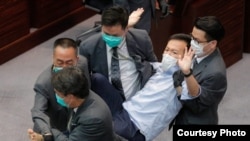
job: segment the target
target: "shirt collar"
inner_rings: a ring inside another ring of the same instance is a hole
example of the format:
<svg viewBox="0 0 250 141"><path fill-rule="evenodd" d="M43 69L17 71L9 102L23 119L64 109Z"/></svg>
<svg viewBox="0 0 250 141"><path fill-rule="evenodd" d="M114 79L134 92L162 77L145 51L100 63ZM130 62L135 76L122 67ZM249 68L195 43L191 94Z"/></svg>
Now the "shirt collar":
<svg viewBox="0 0 250 141"><path fill-rule="evenodd" d="M202 57L197 58L197 56L195 56L195 58L198 64L204 59L209 55L207 55Z"/></svg>

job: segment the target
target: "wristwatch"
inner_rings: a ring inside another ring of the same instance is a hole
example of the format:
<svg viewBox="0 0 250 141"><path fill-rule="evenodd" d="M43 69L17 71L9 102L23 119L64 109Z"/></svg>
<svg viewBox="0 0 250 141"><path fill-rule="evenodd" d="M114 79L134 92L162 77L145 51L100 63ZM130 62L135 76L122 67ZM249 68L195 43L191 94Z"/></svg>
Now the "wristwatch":
<svg viewBox="0 0 250 141"><path fill-rule="evenodd" d="M193 71L194 70L190 69L190 73L186 74L182 73L184 74L184 77L188 77L192 75Z"/></svg>
<svg viewBox="0 0 250 141"><path fill-rule="evenodd" d="M42 135L43 137L43 141L53 141L53 137L51 133L46 133Z"/></svg>

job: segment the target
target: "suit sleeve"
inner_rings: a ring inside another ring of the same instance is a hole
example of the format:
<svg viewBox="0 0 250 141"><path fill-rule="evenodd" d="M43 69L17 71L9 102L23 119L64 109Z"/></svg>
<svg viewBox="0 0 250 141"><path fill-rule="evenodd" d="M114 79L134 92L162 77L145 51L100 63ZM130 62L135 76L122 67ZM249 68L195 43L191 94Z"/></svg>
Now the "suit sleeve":
<svg viewBox="0 0 250 141"><path fill-rule="evenodd" d="M218 74L209 75L200 83L201 91L201 92L200 96L194 99L190 100L183 100L182 103L189 109L195 113L197 113L201 112L206 109L210 107L212 104L217 103L222 99L224 95L226 90L227 82L225 77L223 74L217 73Z"/></svg>
<svg viewBox="0 0 250 141"><path fill-rule="evenodd" d="M95 119L91 119L85 120L85 119L79 122L81 123L76 123L75 127L69 135L69 137L66 136L61 132L56 129L53 129L51 130L54 137L54 140L57 141L94 141L94 140L99 141L99 140L101 141L105 135L105 130L103 122L99 119L93 118Z"/></svg>
<svg viewBox="0 0 250 141"><path fill-rule="evenodd" d="M31 108L32 119L34 123L34 128L36 131L40 131L42 133L50 133L50 127L51 129L50 122L48 115L45 114L45 112L48 107L48 101L46 97L42 94L40 94L44 92L38 85L35 85L34 91L36 92L34 105L32 109Z"/></svg>

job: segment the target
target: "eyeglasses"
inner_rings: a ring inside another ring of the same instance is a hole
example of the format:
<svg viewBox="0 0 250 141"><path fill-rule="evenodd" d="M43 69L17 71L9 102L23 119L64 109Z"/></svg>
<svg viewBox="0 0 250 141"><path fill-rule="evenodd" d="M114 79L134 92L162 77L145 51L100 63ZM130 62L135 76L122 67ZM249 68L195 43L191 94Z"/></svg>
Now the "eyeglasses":
<svg viewBox="0 0 250 141"><path fill-rule="evenodd" d="M192 34L190 32L191 40L195 41L193 42L197 44L211 42L209 41L199 41L195 38L194 38Z"/></svg>

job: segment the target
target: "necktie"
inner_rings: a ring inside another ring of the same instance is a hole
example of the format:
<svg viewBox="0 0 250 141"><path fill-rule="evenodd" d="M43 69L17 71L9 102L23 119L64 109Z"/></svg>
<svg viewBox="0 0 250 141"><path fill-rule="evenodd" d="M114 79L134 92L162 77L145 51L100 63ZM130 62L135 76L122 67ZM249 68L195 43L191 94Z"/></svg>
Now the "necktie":
<svg viewBox="0 0 250 141"><path fill-rule="evenodd" d="M75 114L75 110L74 112L73 108L70 114L69 120L67 126L68 131L71 132L71 128L72 130L71 126L73 125L72 122L72 118L73 118Z"/></svg>
<svg viewBox="0 0 250 141"><path fill-rule="evenodd" d="M113 53L111 61L111 81L114 87L123 93L122 82L121 84L120 73L119 60L118 58L117 47L114 47L113 49Z"/></svg>

